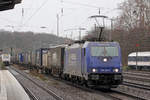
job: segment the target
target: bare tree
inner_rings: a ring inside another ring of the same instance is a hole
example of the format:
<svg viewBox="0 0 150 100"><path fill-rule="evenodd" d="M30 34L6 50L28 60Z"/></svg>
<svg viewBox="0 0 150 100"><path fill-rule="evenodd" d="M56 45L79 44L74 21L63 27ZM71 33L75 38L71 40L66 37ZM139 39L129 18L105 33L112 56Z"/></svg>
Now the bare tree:
<svg viewBox="0 0 150 100"><path fill-rule="evenodd" d="M119 8L122 12L117 23L118 23L118 27L123 29L126 30L131 30L137 28L143 28L148 29L150 26L150 2L147 0L128 0L124 2L120 5L121 6Z"/></svg>

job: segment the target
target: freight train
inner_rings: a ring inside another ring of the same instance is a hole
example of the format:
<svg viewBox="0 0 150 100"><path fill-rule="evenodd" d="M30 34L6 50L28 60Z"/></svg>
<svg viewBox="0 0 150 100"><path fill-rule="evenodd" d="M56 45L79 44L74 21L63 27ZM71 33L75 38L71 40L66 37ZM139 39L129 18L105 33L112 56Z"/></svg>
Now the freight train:
<svg viewBox="0 0 150 100"><path fill-rule="evenodd" d="M83 43L75 43L68 45L62 45L56 46L49 48L43 48L39 49L34 52L26 52L17 54L14 58L14 62L21 64L33 66L30 68L35 68L40 70L45 73L68 80L69 80L73 82L89 86L109 88L115 88L120 84L121 84L123 79L122 74L121 52L120 48L119 43L115 42L89 42L87 41Z"/></svg>

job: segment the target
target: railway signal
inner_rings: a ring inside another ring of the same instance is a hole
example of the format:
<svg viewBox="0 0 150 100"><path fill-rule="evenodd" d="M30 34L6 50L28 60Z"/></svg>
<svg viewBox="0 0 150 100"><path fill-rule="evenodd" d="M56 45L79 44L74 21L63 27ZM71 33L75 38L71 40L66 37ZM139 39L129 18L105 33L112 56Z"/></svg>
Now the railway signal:
<svg viewBox="0 0 150 100"><path fill-rule="evenodd" d="M136 43L136 47L139 47L141 45L137 44Z"/></svg>

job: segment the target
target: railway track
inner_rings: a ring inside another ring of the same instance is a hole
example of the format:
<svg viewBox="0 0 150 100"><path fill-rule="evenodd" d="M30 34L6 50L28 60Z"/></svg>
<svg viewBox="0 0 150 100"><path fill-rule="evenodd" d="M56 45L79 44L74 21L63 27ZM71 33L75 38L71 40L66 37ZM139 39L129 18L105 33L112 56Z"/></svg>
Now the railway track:
<svg viewBox="0 0 150 100"><path fill-rule="evenodd" d="M112 92L120 95L128 97L134 100L146 100L146 99L123 92L117 90L112 90ZM125 100L121 98L120 100ZM126 100L126 99L125 99ZM128 99L127 100L128 100Z"/></svg>
<svg viewBox="0 0 150 100"><path fill-rule="evenodd" d="M140 70L142 71L134 70L130 70L128 71L123 72L126 73L132 73L145 74L150 74L150 71L146 71Z"/></svg>
<svg viewBox="0 0 150 100"><path fill-rule="evenodd" d="M148 73L144 73L143 71L138 73L139 72L132 71L134 72L126 72L122 73L124 74L124 80L122 85L128 87L130 90L130 88L134 90L136 90L136 92L142 95L143 94L145 94L145 98L150 99L148 95L150 92L150 82L149 84L150 80L150 77L149 79L150 73L146 72Z"/></svg>
<svg viewBox="0 0 150 100"><path fill-rule="evenodd" d="M131 100L147 100L136 96L134 96L134 95L119 91L115 89L109 91L103 90L99 89L101 90L98 89L90 88L84 86L84 87L81 85L76 84L69 81L63 80L59 78L53 78L55 77L45 75L45 77L47 77L52 78L58 81L60 81L71 86L82 89L82 90L86 91L100 95L106 96L105 97L110 99L113 100L128 100L129 97ZM52 93L56 99L57 100L63 100L63 99L59 97L54 93ZM38 86L38 84L34 82L34 81L29 78L28 77L23 75L25 77L31 81L33 81L33 83L37 84ZM15 68L10 67L17 72L22 75L22 74L22 72L21 74L19 70L18 72ZM50 92L51 91L47 90L45 91ZM35 99L34 99L32 100L37 100ZM42 86L41 88L43 88ZM43 89L45 90L45 88ZM124 99L125 98L127 99Z"/></svg>
<svg viewBox="0 0 150 100"><path fill-rule="evenodd" d="M148 77L149 79L150 73L148 74L149 73L140 72L142 73L132 72L125 72L122 74L126 75L130 75L143 77Z"/></svg>
<svg viewBox="0 0 150 100"><path fill-rule="evenodd" d="M149 85L143 85L143 84L134 83L134 82L123 81L123 83L122 86L125 86L128 87L128 89L132 90L132 91L135 91L135 89L138 94L133 94L133 97L135 96L137 98L136 100L149 100L149 98L141 96L141 94L138 93L143 93L142 95L143 95L145 92L146 94L148 93L149 94L150 91L150 86ZM141 92L144 91L144 92ZM130 92L129 92L130 93ZM128 94L127 94L128 95ZM130 96L130 95L129 95ZM132 95L131 96L132 96ZM136 95L136 96L135 95Z"/></svg>
<svg viewBox="0 0 150 100"><path fill-rule="evenodd" d="M145 89L146 90L150 90L150 86L149 81L150 83L150 77L149 79L150 74L138 73L134 73L128 72L130 73L127 72L125 73L124 74L124 82L123 83L124 85L133 86L136 88Z"/></svg>
<svg viewBox="0 0 150 100"><path fill-rule="evenodd" d="M88 88L88 87L76 84L69 81L63 80L59 78L53 78L56 80L60 81L64 83L75 87L78 88L83 89L81 90L87 91L93 93L100 94L110 99L115 100L128 100L129 98L133 100L147 100L130 94L126 93L116 90L112 89L114 90L100 89L92 88ZM48 76L51 78L52 78L54 77ZM124 99L125 98L127 99Z"/></svg>
<svg viewBox="0 0 150 100"><path fill-rule="evenodd" d="M15 71L21 75L25 78L32 82L34 84L46 92L50 95L52 96L57 100L63 100L63 98L59 96L55 93L49 89L47 88L45 88L34 81L19 71L12 67L8 67L11 69ZM34 99L32 100L38 100L28 88L24 87L24 88L27 92L28 94L29 92L29 96L32 98ZM23 85L22 84L22 86L23 86Z"/></svg>
<svg viewBox="0 0 150 100"><path fill-rule="evenodd" d="M146 90L150 91L150 86L136 83L124 81L123 84L123 85L132 87Z"/></svg>
<svg viewBox="0 0 150 100"><path fill-rule="evenodd" d="M60 81L68 85L72 86L76 88L78 88L84 91L89 91L87 92L94 93L100 95L102 95L110 99L115 100L123 100L113 95L109 95L108 91L104 91L106 92L98 90L92 88L88 88L88 87L76 84L69 81L63 80L59 78L54 78L55 80ZM49 77L51 77L50 75Z"/></svg>
<svg viewBox="0 0 150 100"><path fill-rule="evenodd" d="M146 87L150 86L150 76L149 78L150 74L140 73L136 73L132 72L134 73L129 72L125 72L123 73L124 79L124 80L127 84L127 82L134 83L136 84L134 85L139 85L137 86L142 85L145 87Z"/></svg>
<svg viewBox="0 0 150 100"><path fill-rule="evenodd" d="M45 77L54 79L55 80L62 82L66 84L80 89L87 92L94 93L96 94L106 96L104 97L108 98L112 100L123 100L113 95L109 95L109 94L105 92L101 92L97 90L97 91L93 89L85 87L82 86L77 84L73 84L73 83L69 81L63 80L59 78L54 77L45 75ZM16 71L18 72L17 69Z"/></svg>
<svg viewBox="0 0 150 100"><path fill-rule="evenodd" d="M31 100L39 100L31 91L31 90L26 87L22 84L20 83L23 87L27 94L29 95L30 99Z"/></svg>

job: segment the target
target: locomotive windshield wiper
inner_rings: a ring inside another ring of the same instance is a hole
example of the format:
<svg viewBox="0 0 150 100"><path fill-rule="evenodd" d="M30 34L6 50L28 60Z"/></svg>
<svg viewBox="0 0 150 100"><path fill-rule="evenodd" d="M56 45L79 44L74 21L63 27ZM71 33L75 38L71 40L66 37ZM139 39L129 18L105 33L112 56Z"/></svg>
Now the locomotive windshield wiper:
<svg viewBox="0 0 150 100"><path fill-rule="evenodd" d="M105 46L104 48L104 55L105 57L107 53L106 48Z"/></svg>

